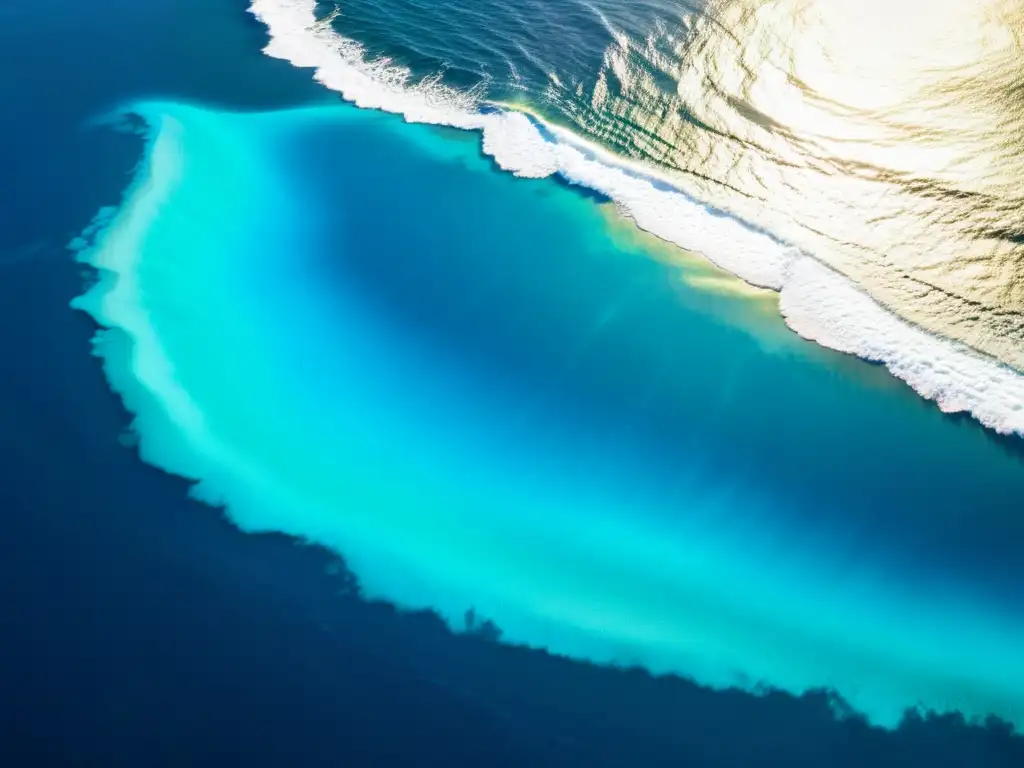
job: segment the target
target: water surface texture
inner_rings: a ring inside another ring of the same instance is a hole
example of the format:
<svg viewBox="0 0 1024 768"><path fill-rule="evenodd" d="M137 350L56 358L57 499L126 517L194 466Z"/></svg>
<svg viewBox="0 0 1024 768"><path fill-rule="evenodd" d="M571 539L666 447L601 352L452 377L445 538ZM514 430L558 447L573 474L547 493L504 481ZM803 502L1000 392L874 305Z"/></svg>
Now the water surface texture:
<svg viewBox="0 0 1024 768"><path fill-rule="evenodd" d="M757 231L674 196L668 206L650 192L680 190L667 165L633 166L534 98L539 89L473 86L490 53L471 38L515 41L544 62L574 56L595 74L613 37L590 8L569 3L464 6L348 4L326 25L334 5L296 5L269 30L241 0L101 0L63 5L7 0L0 5L0 325L6 330L0 365L0 558L4 631L0 635L0 766L381 766L667 768L672 766L1021 768L1024 742L1005 722L973 720L989 710L1019 724L1019 671L1012 653L1020 622L1019 441L999 438L966 415L946 417L886 370L800 340L786 325L814 292L756 290L695 255L639 231L620 214L707 253L739 274L778 289L778 265L794 259ZM932 395L1012 432L992 377L977 377L969 356L956 384ZM593 3L613 26L641 39L665 5ZM339 77L361 103L474 129L428 128L338 103ZM887 366L908 359L903 336L872 335ZM390 33L436 49L431 57L405 56ZM915 713L894 729L899 707L918 701L951 714ZM778 253L755 280L749 253ZM526 85L537 78L525 55L514 63ZM303 55L332 89L292 62ZM871 719L837 703L838 689ZM412 72L370 63L383 55Z"/></svg>
<svg viewBox="0 0 1024 768"><path fill-rule="evenodd" d="M699 1L536 0L523 4L345 0L319 4L339 34L364 46L366 56L395 75L404 67L413 81L442 74L439 82L481 98L521 104L619 153L663 168L684 191L766 229L851 278L887 307L926 329L966 342L1020 369L1024 362L1024 284L1019 179L1023 172L1021 6L1014 0L869 0Z"/></svg>
<svg viewBox="0 0 1024 768"><path fill-rule="evenodd" d="M782 310L792 328L826 346L878 361L947 411L966 411L1000 432L1024 432L1024 389L1014 350L1021 326L1016 311L1012 221L1011 177L1000 176L984 191L910 179L896 190L896 171L867 162L891 154L924 157L916 166L923 174L934 164L936 136L898 116L864 115L805 84L810 74L779 67L815 66L826 82L845 78L862 90L871 87L870 77L844 46L805 53L806 39L825 46L849 26L835 5L823 3L753 5L738 2L711 5L701 11L624 6L611 16L631 19L622 30L597 6L558 3L525 16L505 8L452 12L444 5L398 4L373 15L388 31L351 38L344 30L355 10L308 0L254 0L251 11L268 25L272 38L266 53L315 70L317 79L359 105L397 112L414 121L445 124L484 132L484 149L502 167L520 176L558 176L608 195L645 230L701 254L752 283L782 291ZM602 105L610 93L638 91L665 124L688 126L677 150L689 157L687 174L645 155L632 159L606 150L647 143L636 137L658 131L618 100L596 123L615 127L592 135L555 110L555 121L545 123L530 115L552 113L551 83L572 82L578 103L589 90L577 77L597 79L592 100ZM1009 11L958 14L944 3L941 14L928 9L932 37L945 31L953 45L966 28L971 44L963 59L1011 72L1016 43ZM609 37L627 51L637 47L625 30L652 25L678 44L679 73L652 77L653 68L612 52L610 70L621 87L609 87L606 69L585 68L583 51L604 51ZM574 52L573 77L549 71L544 89L530 88L512 64L514 91L492 86L491 67L512 44L534 66L554 49ZM751 105L767 88L763 110L838 110L849 142L820 138L821 125L789 127ZM970 176L974 185L1008 168L999 158L965 141L942 153L951 166L985 166ZM500 37L474 83L446 75L469 36L483 50ZM910 79L938 78L943 92L962 79L958 72L922 63ZM394 57L386 42L412 28L425 39L430 55L400 44ZM873 86L882 95L892 90L892 78L878 76ZM1006 141L1003 119L985 145ZM980 201L971 215L947 202ZM955 124L941 136L969 137L963 125ZM872 63L874 48L890 44L877 38L863 55ZM925 211L937 198L946 201L940 215ZM958 234L931 222L955 220ZM970 250L959 247L967 232L975 237ZM663 91L674 86L683 97L665 99ZM906 240L926 229L934 239ZM975 125L978 108L962 106ZM805 155L823 141L822 157ZM709 58L694 78L688 68ZM986 289L972 291L984 271ZM859 178L878 181L865 192ZM960 91L946 99L964 106ZM852 159L833 157L839 145ZM942 271L957 274L948 280L934 276ZM685 103L697 91L701 105ZM765 129L777 146L769 152ZM766 86L762 74L776 72Z"/></svg>

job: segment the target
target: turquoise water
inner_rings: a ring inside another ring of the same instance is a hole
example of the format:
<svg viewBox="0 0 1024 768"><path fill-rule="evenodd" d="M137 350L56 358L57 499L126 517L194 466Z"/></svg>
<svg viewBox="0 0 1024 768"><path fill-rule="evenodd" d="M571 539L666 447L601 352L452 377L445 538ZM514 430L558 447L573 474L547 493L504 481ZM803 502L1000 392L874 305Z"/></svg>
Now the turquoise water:
<svg viewBox="0 0 1024 768"><path fill-rule="evenodd" d="M1017 0L839 0L539 0L458 2L454 0L251 0L275 34L274 53L303 65L320 64L322 81L360 103L377 100L397 82L434 97L435 106L483 99L523 106L583 138L666 174L687 195L760 227L847 277L888 309L935 334L964 342L1024 372L1024 256L1018 214L1024 202L1018 181L1024 169L1019 83L1024 70L1023 7ZM750 276L778 255L767 243L729 255L730 268ZM686 206L650 198L623 202L646 213L658 209L678 224ZM710 223L690 221L670 238L694 248L706 236ZM729 242L704 242L701 246L712 260L728 255ZM328 24L337 34L329 57L318 55ZM838 287L825 285L801 299L813 303ZM843 316L848 327L867 320L852 309ZM514 146L524 134L492 129ZM801 293L782 273L773 284ZM314 11L323 21L314 35L307 33ZM370 75L376 87L351 73L354 68ZM387 108L418 107L385 98ZM536 158L518 156L512 166L529 165ZM914 358L904 343L897 354ZM862 355L871 342L853 345Z"/></svg>
<svg viewBox="0 0 1024 768"><path fill-rule="evenodd" d="M502 169L526 178L556 177L606 196L643 230L692 251L754 285L779 290L779 307L790 328L826 347L880 363L946 412L967 412L998 433L1024 435L1024 378L1015 351L1021 326L1016 306L1016 230L999 222L1013 206L1013 147L1006 147L1006 115L977 120L991 106L1004 111L1000 80L1017 65L1009 8L960 9L951 4L935 15L914 13L909 0L891 9L897 21L912 28L923 15L936 24L884 41L889 51L921 48L936 53L930 35L967 45L944 62L915 61L907 82L894 83L892 68L876 73L858 45L851 56L842 30L863 13L855 5L780 3L760 14L748 0L679 9L655 3L606 8L570 0L526 14L498 3L463 13L444 4L404 3L368 11L309 0L252 0L249 10L270 32L264 53L301 68L354 105L400 114L410 121L481 132L483 150ZM557 47L572 75L549 70L544 88L533 77L516 81L512 95L486 72L498 61L514 74L520 67L506 56L510 44L535 69ZM971 94L995 71L980 107L967 98L961 85L963 57L971 68ZM852 90L859 98L889 99L902 88L906 100L873 110L845 102ZM673 135L670 154L643 151L665 131ZM605 46L605 60L595 85L587 63ZM466 52L482 68L466 82ZM607 100L616 80L631 96ZM636 59L657 58L658 76ZM654 30L641 44L633 35L653 24ZM589 91L593 109L578 110ZM430 52L409 57L422 43ZM564 100L567 82L576 96Z"/></svg>
<svg viewBox="0 0 1024 768"><path fill-rule="evenodd" d="M1024 522L1017 513L1024 477L1019 441L996 439L971 420L945 416L879 367L819 348L785 329L772 294L753 291L688 254L637 232L603 200L549 179L526 181L498 171L473 135L405 123L399 117L342 106L244 115L167 102L133 106L152 128L146 156L119 211L97 225L80 257L99 269L100 281L75 303L107 327L96 342L109 379L135 416L144 460L197 481L196 496L220 505L242 529L285 531L341 551L370 593L413 607L433 606L455 624L469 607L500 625L506 639L593 661L640 664L716 686L832 688L877 724L892 725L912 706L1024 722L1024 612L1018 602Z"/></svg>

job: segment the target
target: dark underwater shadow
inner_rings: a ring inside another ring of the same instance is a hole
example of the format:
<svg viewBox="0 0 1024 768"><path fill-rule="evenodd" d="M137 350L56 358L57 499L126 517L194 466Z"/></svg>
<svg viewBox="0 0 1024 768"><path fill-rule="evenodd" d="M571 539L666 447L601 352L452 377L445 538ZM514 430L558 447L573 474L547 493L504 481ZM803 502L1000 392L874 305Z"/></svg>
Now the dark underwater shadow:
<svg viewBox="0 0 1024 768"><path fill-rule="evenodd" d="M384 602L367 602L360 597L358 581L335 554L314 545L306 551L337 583L337 610L326 621L339 636L362 636L378 650L388 647L395 658L420 670L441 687L467 697L499 715L509 728L536 736L545 735L577 750L573 764L649 766L665 765L786 766L985 765L1024 765L1024 739L1014 735L1010 724L993 717L984 724L969 724L958 714L937 715L908 710L900 727L891 731L872 727L837 695L823 689L798 696L770 689L754 695L740 690L714 691L674 675L653 675L638 667L600 666L500 642L501 629L467 609L465 631L452 631L438 615L429 611L403 612ZM278 537L270 536L256 546L273 548Z"/></svg>

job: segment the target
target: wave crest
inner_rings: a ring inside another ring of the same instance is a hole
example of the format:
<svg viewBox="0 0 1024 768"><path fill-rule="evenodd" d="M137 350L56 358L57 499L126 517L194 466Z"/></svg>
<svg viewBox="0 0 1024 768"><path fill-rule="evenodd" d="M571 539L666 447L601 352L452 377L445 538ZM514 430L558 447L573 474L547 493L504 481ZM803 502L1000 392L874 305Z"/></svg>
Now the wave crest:
<svg viewBox="0 0 1024 768"><path fill-rule="evenodd" d="M519 176L538 178L558 174L569 182L607 195L642 229L704 257L750 283L779 291L781 309L788 325L798 334L827 347L884 364L890 371L947 412L966 411L994 431L1024 435L1024 378L1015 370L964 345L937 337L909 324L881 306L860 287L807 254L725 212L715 210L690 197L652 169L621 159L560 127L548 125L534 116L510 108L485 109L480 90L461 91L444 84L439 75L413 83L410 72L386 58L369 59L362 45L339 34L331 25L334 15L317 20L315 0L252 0L249 11L267 26L270 37L265 54L314 70L316 79L357 106L397 113L414 122L449 126L483 133L482 149L501 168Z"/></svg>

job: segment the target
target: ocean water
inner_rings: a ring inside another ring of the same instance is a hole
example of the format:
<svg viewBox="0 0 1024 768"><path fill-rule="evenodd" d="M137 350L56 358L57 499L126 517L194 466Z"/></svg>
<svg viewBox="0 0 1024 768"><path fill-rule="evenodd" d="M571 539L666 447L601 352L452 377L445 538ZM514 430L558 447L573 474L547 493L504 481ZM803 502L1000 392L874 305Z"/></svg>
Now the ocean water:
<svg viewBox="0 0 1024 768"><path fill-rule="evenodd" d="M536 1L525 4L344 0L268 4L312 8L344 38L390 80L426 78L480 99L520 105L621 155L658 167L686 193L769 231L793 247L853 279L881 304L928 330L969 344L1019 369L1024 363L1020 229L1014 222L1022 201L1016 180L1022 172L1020 85L1024 57L1020 40L1021 8L1016 0L856 2L721 0L691 2L591 0ZM754 262L772 258L765 247L745 256Z"/></svg>
<svg viewBox="0 0 1024 768"><path fill-rule="evenodd" d="M20 711L4 734L5 764L202 764L242 759L259 764L679 764L1020 765L1023 691L1019 487L1024 481L1019 437L998 435L968 415L947 415L881 366L831 351L795 335L782 318L819 312L800 297L753 288L704 258L636 228L621 191L653 187L654 170L629 168L612 191L561 168L568 147L604 172L619 161L525 113L479 104L471 81L410 87L359 51L335 70L402 114L450 124L454 97L470 131L410 124L399 116L346 105L292 64L262 55L268 31L238 2L146 6L113 2L56 15L20 2L5 13L3 87L15 118L5 123L4 240L9 347L5 360L4 571L10 594L3 686ZM1014 429L1014 373L914 329L909 341L936 345L935 368L914 386L1007 431ZM532 158L561 173L508 173L499 149L507 127L550 148ZM718 215L702 245L780 243L762 229ZM279 15L268 53L303 50L324 66L305 26L281 27ZM61 33L69 45L44 54L31 42ZM876 356L900 373L905 345ZM81 72L79 88L65 88L70 66ZM790 272L813 280L814 261Z"/></svg>
<svg viewBox="0 0 1024 768"><path fill-rule="evenodd" d="M549 181L518 181L481 158L476 144L350 106L242 117L169 104L143 104L131 108L152 126L148 155L121 207L80 254L101 278L76 304L112 330L96 341L109 379L135 415L142 459L199 482L193 493L225 508L241 528L299 535L341 551L369 593L411 607L436 609L457 627L470 607L496 622L510 640L597 662L633 663L719 686L771 685L796 693L828 686L875 723L892 726L913 706L1021 722L1024 620L1017 603L1024 524L1007 510L1024 488L1020 454L1007 453L972 422L952 422L864 363L834 374L841 359L771 325L758 298L687 287L680 268L616 240L595 202ZM877 437L890 429L914 436L910 445ZM717 304L733 304L737 306L728 321L717 317ZM857 488L856 476L892 479ZM977 483L994 490L976 500ZM942 464L960 471L934 477Z"/></svg>
<svg viewBox="0 0 1024 768"><path fill-rule="evenodd" d="M880 362L947 411L969 411L998 432L1020 432L1023 400L1017 346L1020 324L1014 229L1013 134L1018 47L1012 6L997 1L957 12L957 3L945 3L940 11L905 0L863 49L842 42L861 14L860 4L729 2L701 7L618 9L632 21L618 26L598 7L585 2L526 14L483 6L466 15L439 4L383 6L370 32L352 38L345 29L351 10L309 0L255 0L251 9L272 31L267 53L315 70L316 78L358 105L394 111L413 121L445 124L483 132L483 149L504 169L522 176L557 176L610 196L641 228L702 255L751 283L780 290L783 312L793 330L826 346ZM556 93L568 81L579 100L597 104L594 132L571 123L564 100L514 74L511 104L507 85L491 87L494 67L506 68L512 47L535 69L554 50L570 50L567 75L543 65ZM646 145L663 127L688 159L685 173L639 151L640 163L605 150ZM474 85L446 82L444 74L469 38L468 50L485 49ZM908 82L896 85L901 70L879 68L878 46L908 61ZM421 29L427 52L412 53L408 37ZM557 121L538 124L531 116L546 109ZM602 50L608 67L587 66ZM629 33L651 27L642 44ZM945 55L923 56L936 45Z"/></svg>

